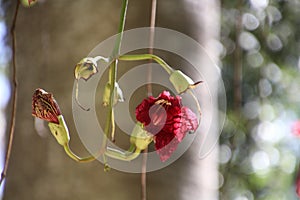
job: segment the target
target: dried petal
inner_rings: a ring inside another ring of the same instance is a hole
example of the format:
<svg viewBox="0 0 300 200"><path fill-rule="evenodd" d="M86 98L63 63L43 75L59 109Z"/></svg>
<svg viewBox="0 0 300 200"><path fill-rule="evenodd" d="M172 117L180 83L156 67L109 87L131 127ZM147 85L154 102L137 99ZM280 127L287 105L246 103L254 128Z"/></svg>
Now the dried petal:
<svg viewBox="0 0 300 200"><path fill-rule="evenodd" d="M83 79L86 81L93 75L98 72L97 65L97 64L93 58L89 57L85 58L83 58L75 67L74 74L76 79L78 80L82 78Z"/></svg>

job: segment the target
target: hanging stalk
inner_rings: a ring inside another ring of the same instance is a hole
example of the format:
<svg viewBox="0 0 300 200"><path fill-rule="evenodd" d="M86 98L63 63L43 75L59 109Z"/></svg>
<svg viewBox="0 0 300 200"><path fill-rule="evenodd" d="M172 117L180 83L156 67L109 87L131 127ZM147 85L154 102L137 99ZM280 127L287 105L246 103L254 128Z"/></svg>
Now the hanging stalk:
<svg viewBox="0 0 300 200"><path fill-rule="evenodd" d="M11 28L12 46L12 64L13 72L12 76L13 76L12 80L13 84L12 101L12 107L10 123L9 139L8 141L5 159L5 162L3 170L1 174L0 182L0 186L1 185L6 176L7 171L9 163L11 152L13 141L15 129L16 114L17 104L17 78L16 59L16 38L15 29L17 18L20 3L19 0L17 0L16 7L13 19Z"/></svg>
<svg viewBox="0 0 300 200"><path fill-rule="evenodd" d="M108 112L105 129L105 135L103 139L102 148L106 150L107 143L107 139L109 135L109 131L111 130L112 141L114 141L114 133L115 127L114 116L113 112L114 112L113 108L114 100L114 94L115 84L117 76L117 69L118 61L117 57L119 56L120 52L121 43L122 41L125 24L126 15L127 11L128 4L128 0L123 0L122 5L120 17L120 21L117 38L116 41L111 57L111 59L115 59L113 63L111 65L109 69L109 73L110 93L110 99L108 107ZM105 155L103 155L103 160L105 161L106 160Z"/></svg>

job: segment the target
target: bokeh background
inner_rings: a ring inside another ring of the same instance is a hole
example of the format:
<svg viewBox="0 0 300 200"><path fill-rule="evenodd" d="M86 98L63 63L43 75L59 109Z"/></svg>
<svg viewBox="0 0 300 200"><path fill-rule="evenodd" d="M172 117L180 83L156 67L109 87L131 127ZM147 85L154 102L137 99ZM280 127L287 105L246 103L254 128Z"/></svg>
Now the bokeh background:
<svg viewBox="0 0 300 200"><path fill-rule="evenodd" d="M291 131L300 116L298 105L300 101L300 81L299 77L300 63L300 42L299 27L300 0L158 0L156 26L174 29L188 35L203 45L211 57L219 66L226 89L227 101L226 119L223 130L219 138L219 144L211 154L202 160L197 159L197 145L192 146L180 159L165 169L147 174L147 199L210 200L218 199L227 200L296 200L295 181L299 163L300 138ZM100 163L78 164L69 159L51 136L49 130L43 127L43 123L36 123L31 114L31 96L36 87L40 87L53 92L62 109L72 134L71 146L76 153L86 155L86 151L78 138L72 117L72 106L73 70L76 63L90 52L98 43L117 32L121 0L41 0L37 5L31 8L20 7L16 28L17 40L18 97L17 124L12 155L7 178L2 188L2 199L12 200L17 199L31 200L64 199L140 199L141 193L140 174L127 174L112 170L108 173L103 173L103 167ZM11 39L9 33L13 14L17 0L1 0L0 21L0 145L4 157L11 107ZM151 0L130 0L126 25L126 29L149 26ZM165 56L170 66L178 66L179 59ZM218 138L217 132L210 135L213 139ZM210 65L203 65L209 70Z"/></svg>

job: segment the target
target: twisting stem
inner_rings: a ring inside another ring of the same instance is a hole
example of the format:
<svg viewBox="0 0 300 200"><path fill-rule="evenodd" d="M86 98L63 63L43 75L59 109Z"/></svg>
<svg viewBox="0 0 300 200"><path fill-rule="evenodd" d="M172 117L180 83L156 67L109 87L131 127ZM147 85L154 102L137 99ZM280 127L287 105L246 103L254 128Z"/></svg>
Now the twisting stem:
<svg viewBox="0 0 300 200"><path fill-rule="evenodd" d="M112 57L115 57L119 55L120 53L120 49L123 36L124 29L125 25L125 22L127 10L128 4L128 0L123 0L122 5L120 17L120 23L119 25L117 38L114 49L112 55Z"/></svg>
<svg viewBox="0 0 300 200"><path fill-rule="evenodd" d="M72 152L69 146L69 144L65 144L64 147L64 149L68 156L74 160L78 162L90 162L95 160L98 156L98 155L94 157L95 156L90 156L83 158L82 158L78 156ZM100 152L99 154L101 154Z"/></svg>
<svg viewBox="0 0 300 200"><path fill-rule="evenodd" d="M107 139L109 135L109 131L111 128L113 132L114 130L114 121L112 121L113 113L114 94L116 78L117 76L117 67L118 61L116 58L115 60L111 65L109 71L110 94L110 99L108 107L108 112L105 129L105 135L103 139L102 148L102 149L106 149L107 143ZM128 0L123 0L122 5L120 17L120 22L118 31L118 35L116 41L111 57L111 60L119 56L120 50L123 34L125 25L126 13L127 12ZM114 136L114 133L112 133L112 136ZM104 160L106 160L105 157Z"/></svg>
<svg viewBox="0 0 300 200"><path fill-rule="evenodd" d="M1 174L0 182L0 186L1 185L6 176L7 171L9 163L11 152L13 142L15 127L16 114L17 104L17 78L16 59L16 37L15 30L18 12L20 3L19 0L17 0L15 12L13 18L11 29L12 45L12 61L13 75L12 73L13 79L12 78L13 83L13 87L12 102L12 111L11 115L10 124L9 138L6 153L5 162L3 170Z"/></svg>
<svg viewBox="0 0 300 200"><path fill-rule="evenodd" d="M79 88L79 82L78 84L79 80L77 79L76 78L76 82L75 95L75 100L78 106L82 109L86 111L89 111L90 109L91 108L86 108L82 105L81 104L79 101L78 96L79 90L78 86Z"/></svg>
<svg viewBox="0 0 300 200"><path fill-rule="evenodd" d="M106 151L105 150L105 155L107 155L109 157L124 161L129 161L133 160L138 157L141 151L140 149L135 149L135 151L134 152L130 152L128 151L124 153L124 152L108 147Z"/></svg>
<svg viewBox="0 0 300 200"><path fill-rule="evenodd" d="M200 118L202 114L201 109L199 102L197 98L191 90L189 88L188 92L192 97L194 100L196 104L198 112L199 112Z"/></svg>
<svg viewBox="0 0 300 200"><path fill-rule="evenodd" d="M164 60L157 56L152 54L138 54L136 55L123 55L118 58L119 60L126 61L131 61L148 60L153 60L155 61L163 67L165 71L169 74L171 74L173 70Z"/></svg>

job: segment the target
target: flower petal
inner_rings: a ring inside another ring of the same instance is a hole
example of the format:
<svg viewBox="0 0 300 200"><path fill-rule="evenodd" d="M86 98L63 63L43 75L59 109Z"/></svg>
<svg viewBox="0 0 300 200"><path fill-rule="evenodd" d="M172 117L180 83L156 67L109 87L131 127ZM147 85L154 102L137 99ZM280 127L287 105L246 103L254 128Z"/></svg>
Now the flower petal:
<svg viewBox="0 0 300 200"><path fill-rule="evenodd" d="M141 104L137 106L136 111L136 119L143 124L145 129L151 134L154 135L155 146L158 154L159 154L162 161L166 161L176 149L178 144L182 141L188 131L195 131L198 127L199 123L196 115L193 111L188 108L181 105L181 96L171 96L168 91L163 91L157 98L151 97L143 100Z"/></svg>
<svg viewBox="0 0 300 200"><path fill-rule="evenodd" d="M182 107L181 111L182 111L180 131L176 132L176 136L179 142L181 142L185 135L188 131L195 131L198 127L199 124L198 119L195 113L188 108L186 107Z"/></svg>
<svg viewBox="0 0 300 200"><path fill-rule="evenodd" d="M165 162L171 155L176 149L179 143L179 142L174 136L172 133L168 132L160 131L155 137L155 147L158 154L159 155L162 162Z"/></svg>
<svg viewBox="0 0 300 200"><path fill-rule="evenodd" d="M141 104L139 104L136 108L135 115L136 113L136 119L140 122L145 125L145 126L149 124L151 120L149 116L149 110L151 106L148 99L144 99Z"/></svg>
<svg viewBox="0 0 300 200"><path fill-rule="evenodd" d="M77 63L74 70L75 79L78 80L82 78L83 79L86 81L92 76L98 72L97 66L97 62L93 59L95 58L87 57L85 58L84 58Z"/></svg>

